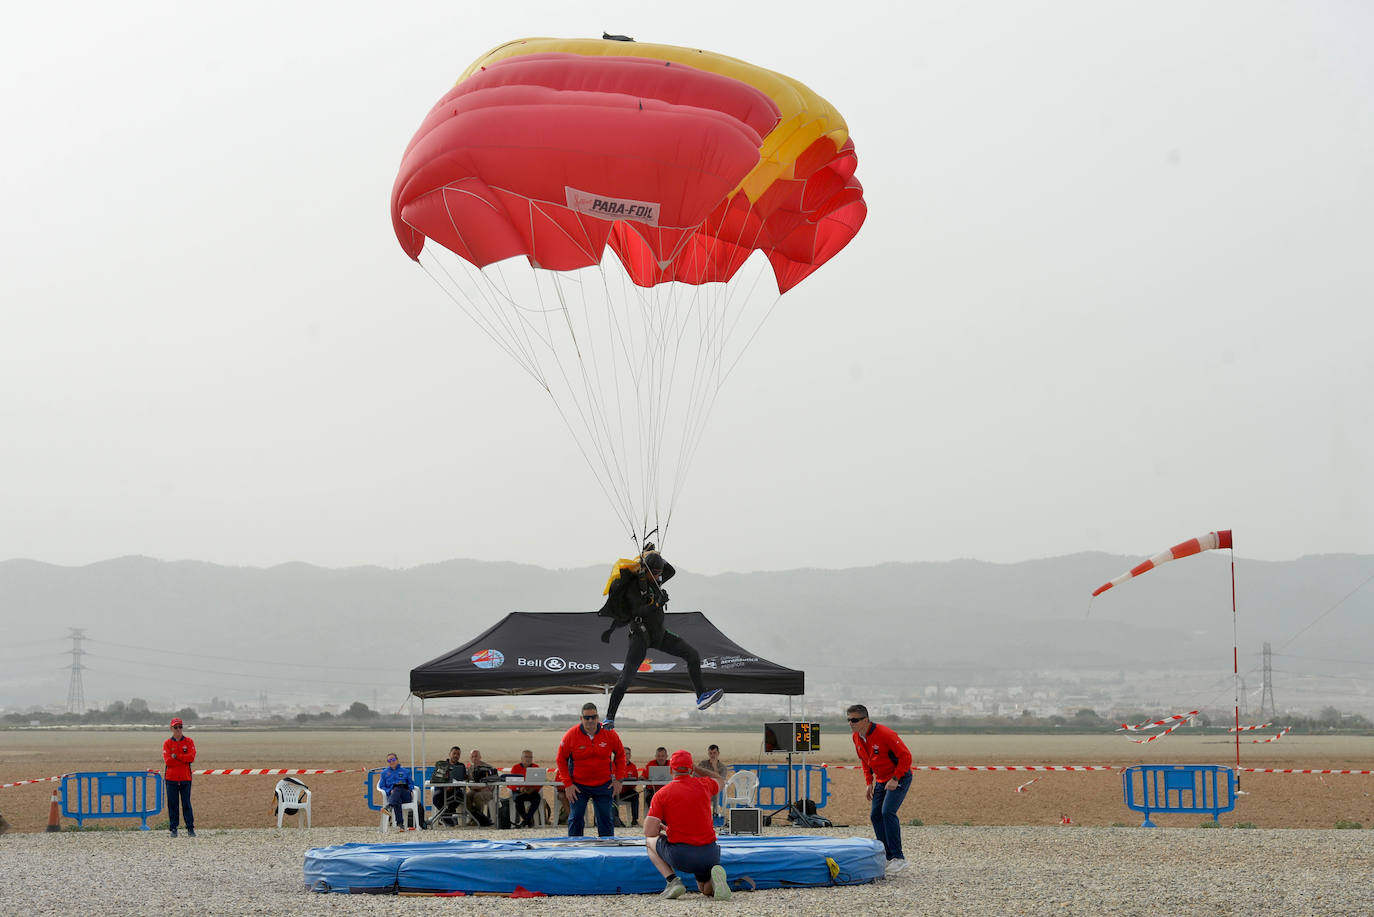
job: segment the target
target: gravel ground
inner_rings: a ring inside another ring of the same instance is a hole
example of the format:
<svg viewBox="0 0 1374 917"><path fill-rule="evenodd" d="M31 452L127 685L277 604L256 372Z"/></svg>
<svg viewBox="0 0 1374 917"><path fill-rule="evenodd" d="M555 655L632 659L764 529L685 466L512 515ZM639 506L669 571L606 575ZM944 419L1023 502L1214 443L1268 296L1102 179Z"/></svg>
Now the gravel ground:
<svg viewBox="0 0 1374 917"><path fill-rule="evenodd" d="M974 827L941 826L904 828L904 842L911 867L901 876L866 886L740 893L720 904L693 894L673 902L636 895L630 905L637 915L678 914L706 906L739 913L817 917L838 913L912 915L1374 915L1374 830ZM378 842L375 828L321 828L310 830L206 829L196 838L171 838L163 831L94 831L0 836L0 913L20 915L189 914L359 914L502 913L581 915L626 906L624 899L575 897L522 900L499 898L431 898L307 893L303 886L303 855L307 848L347 842ZM872 836L854 828L819 832L841 836Z"/></svg>

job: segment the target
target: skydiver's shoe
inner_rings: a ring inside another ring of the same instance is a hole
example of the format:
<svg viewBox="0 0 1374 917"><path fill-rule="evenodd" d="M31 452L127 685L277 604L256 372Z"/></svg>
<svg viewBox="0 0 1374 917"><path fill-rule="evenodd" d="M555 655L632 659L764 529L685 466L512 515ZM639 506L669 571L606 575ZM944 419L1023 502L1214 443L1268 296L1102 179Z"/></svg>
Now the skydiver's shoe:
<svg viewBox="0 0 1374 917"><path fill-rule="evenodd" d="M900 873L907 868L907 861L903 858L895 858L887 860L884 876L888 878L892 877Z"/></svg>
<svg viewBox="0 0 1374 917"><path fill-rule="evenodd" d="M731 898L732 892L729 886L726 872L722 866L718 864L711 868L710 873L714 899L723 901Z"/></svg>
<svg viewBox="0 0 1374 917"><path fill-rule="evenodd" d="M196 837L196 833L194 828L188 826L187 832L188 837Z"/></svg>
<svg viewBox="0 0 1374 917"><path fill-rule="evenodd" d="M607 718L602 720L600 724L601 728L612 731L615 730L614 718Z"/></svg>
<svg viewBox="0 0 1374 917"><path fill-rule="evenodd" d="M686 892L686 888L680 877L674 875L671 879L667 880L664 889L660 894L660 898L671 899L676 899L682 896Z"/></svg>
<svg viewBox="0 0 1374 917"><path fill-rule="evenodd" d="M170 836L174 838L178 836L178 829L173 826L170 830Z"/></svg>
<svg viewBox="0 0 1374 917"><path fill-rule="evenodd" d="M704 710L710 707L719 701L724 693L723 689L713 689L700 694L697 698L697 710Z"/></svg>

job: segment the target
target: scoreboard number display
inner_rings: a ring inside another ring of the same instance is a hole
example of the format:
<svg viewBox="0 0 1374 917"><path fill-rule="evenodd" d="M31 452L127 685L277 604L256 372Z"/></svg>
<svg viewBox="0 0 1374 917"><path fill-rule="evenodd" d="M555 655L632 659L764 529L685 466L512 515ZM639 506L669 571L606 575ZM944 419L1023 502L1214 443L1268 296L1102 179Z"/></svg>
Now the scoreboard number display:
<svg viewBox="0 0 1374 917"><path fill-rule="evenodd" d="M764 749L766 753L814 752L820 750L821 728L820 723L802 722L777 722L764 724Z"/></svg>

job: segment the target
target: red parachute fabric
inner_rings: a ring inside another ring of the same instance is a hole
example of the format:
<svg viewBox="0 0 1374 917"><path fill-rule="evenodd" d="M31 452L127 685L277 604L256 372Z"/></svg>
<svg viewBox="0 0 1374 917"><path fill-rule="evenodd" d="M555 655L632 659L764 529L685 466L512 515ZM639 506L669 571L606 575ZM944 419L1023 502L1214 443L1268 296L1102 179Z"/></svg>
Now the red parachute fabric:
<svg viewBox="0 0 1374 917"><path fill-rule="evenodd" d="M431 110L407 148L393 189L391 209L395 233L407 255L417 259L427 237L479 267L522 254L535 267L562 271L597 265L610 244L635 284L646 287L669 281L697 284L728 281L755 250L770 259L780 292L789 290L849 243L867 217L852 140L839 149L828 136L817 139L753 203L738 187L759 163L764 139L781 122L778 105L760 89L731 77L660 59L548 52L500 59L460 82Z"/></svg>

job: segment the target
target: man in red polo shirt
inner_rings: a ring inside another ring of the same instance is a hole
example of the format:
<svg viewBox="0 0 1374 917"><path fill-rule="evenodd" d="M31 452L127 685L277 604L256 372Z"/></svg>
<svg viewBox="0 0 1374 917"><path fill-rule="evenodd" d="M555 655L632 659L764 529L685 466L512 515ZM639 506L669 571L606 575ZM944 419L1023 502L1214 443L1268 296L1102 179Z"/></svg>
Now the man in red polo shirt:
<svg viewBox="0 0 1374 917"><path fill-rule="evenodd" d="M712 819L712 801L722 788L721 782L711 771L694 765L691 753L679 749L670 756L669 764L673 774L672 782L655 793L644 823L647 853L652 863L667 882L660 897L676 899L686 892L685 885L677 874L678 869L693 874L702 893L720 900L728 899L731 895L726 873L720 862L720 851Z"/></svg>
<svg viewBox="0 0 1374 917"><path fill-rule="evenodd" d="M169 815L170 836L177 837L180 818L184 816L188 836L195 837L194 816L191 803L191 785L192 777L191 764L196 760L196 750L194 741L183 734L184 721L177 716L170 721L171 736L163 743L163 756L166 767L164 780L167 790L167 807Z"/></svg>
<svg viewBox="0 0 1374 917"><path fill-rule="evenodd" d="M887 859L885 875L891 878L907 867L903 854L900 821L897 813L909 789L913 777L911 752L894 730L871 721L865 705L855 704L847 707L847 717L857 755L867 783L867 797L871 802L870 818L877 839L884 845Z"/></svg>
<svg viewBox="0 0 1374 917"><path fill-rule="evenodd" d="M596 704L588 703L583 705L580 724L569 729L561 741L557 754L557 774L569 802L568 836L583 836L586 808L589 801L593 804L599 837L613 837L613 799L621 791L626 769L623 745L617 733L600 725Z"/></svg>

